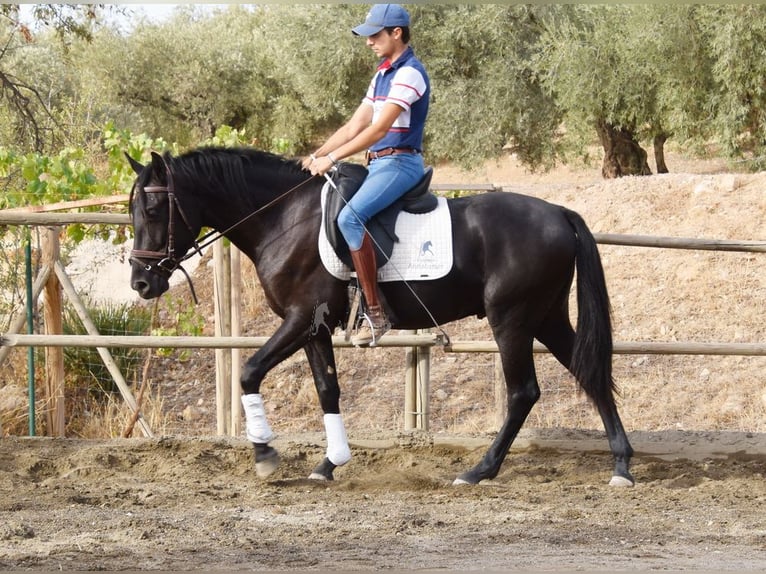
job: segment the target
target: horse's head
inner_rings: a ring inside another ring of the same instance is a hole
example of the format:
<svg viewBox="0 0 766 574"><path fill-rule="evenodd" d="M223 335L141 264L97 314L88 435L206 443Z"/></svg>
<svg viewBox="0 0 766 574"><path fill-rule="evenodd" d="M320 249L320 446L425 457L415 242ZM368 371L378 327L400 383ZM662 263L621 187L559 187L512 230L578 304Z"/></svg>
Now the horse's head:
<svg viewBox="0 0 766 574"><path fill-rule="evenodd" d="M152 162L145 166L129 157L130 163L137 175L131 194L130 213L134 230L134 242L130 257L131 271L131 286L142 298L149 299L162 295L169 287L169 279L174 270L179 268L188 250L193 246L201 224L188 218L177 197L172 173L169 164L170 160L152 152Z"/></svg>

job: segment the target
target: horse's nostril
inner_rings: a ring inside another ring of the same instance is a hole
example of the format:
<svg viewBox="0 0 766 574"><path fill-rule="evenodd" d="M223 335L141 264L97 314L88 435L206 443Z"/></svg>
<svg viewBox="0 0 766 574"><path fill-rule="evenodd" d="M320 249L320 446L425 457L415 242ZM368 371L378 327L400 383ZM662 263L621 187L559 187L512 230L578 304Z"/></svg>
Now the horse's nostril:
<svg viewBox="0 0 766 574"><path fill-rule="evenodd" d="M148 282L144 280L136 280L132 282L132 288L142 296L144 296L148 291L150 287Z"/></svg>

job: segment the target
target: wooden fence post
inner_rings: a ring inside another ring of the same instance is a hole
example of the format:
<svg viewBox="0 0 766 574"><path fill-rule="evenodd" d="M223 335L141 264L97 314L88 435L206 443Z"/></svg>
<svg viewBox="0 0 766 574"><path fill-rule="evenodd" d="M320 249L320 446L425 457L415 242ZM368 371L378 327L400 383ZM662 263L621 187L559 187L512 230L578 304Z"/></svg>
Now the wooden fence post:
<svg viewBox="0 0 766 574"><path fill-rule="evenodd" d="M149 426L140 411L140 406L133 395L127 382L119 369L108 348L97 346L96 350L119 390L127 406L131 409L142 432L145 437L150 437L154 436ZM99 330L88 314L87 308L77 293L74 285L67 275L64 267L61 262L56 261L54 271L64 291L79 317L88 334L92 336L99 336Z"/></svg>
<svg viewBox="0 0 766 574"><path fill-rule="evenodd" d="M230 251L222 239L213 243L214 261L215 334L219 336L231 336L231 326ZM230 431L231 393L231 353L223 349L215 349L216 365L216 409L217 435L228 435Z"/></svg>
<svg viewBox="0 0 766 574"><path fill-rule="evenodd" d="M416 428L416 423L415 416L417 401L417 372L418 368L417 357L417 347L407 347L405 354L405 385L404 408L404 430L407 431ZM404 331L408 334L414 334L416 331Z"/></svg>
<svg viewBox="0 0 766 574"><path fill-rule="evenodd" d="M45 384L47 408L47 432L49 436L63 437L65 433L65 412L64 389L65 376L64 365L64 354L62 348L46 347L45 352ZM59 280L55 273L49 273L44 290L44 296L45 304L43 308L45 335L63 335L62 292L62 288ZM59 227L45 227L41 240L41 261L43 266L49 269L53 269L60 256Z"/></svg>
<svg viewBox="0 0 766 574"><path fill-rule="evenodd" d="M240 387L241 363L242 349L236 348L230 350L231 374L230 389L231 393L230 406L231 406L230 435L236 437L240 435L242 416L241 412ZM238 338L241 334L241 254L237 247L231 245L231 335Z"/></svg>
<svg viewBox="0 0 766 574"><path fill-rule="evenodd" d="M495 417L495 424L498 429L504 424L507 413L507 390L501 358L498 354L494 354L494 377Z"/></svg>
<svg viewBox="0 0 766 574"><path fill-rule="evenodd" d="M404 410L404 430L428 430L429 424L430 352L430 347L426 346L410 347L406 350L405 360L405 387ZM417 331L406 331L410 333L417 333Z"/></svg>
<svg viewBox="0 0 766 574"><path fill-rule="evenodd" d="M417 378L417 399L416 428L425 431L429 430L430 406L429 398L430 390L430 371L431 349L429 346L417 347L417 361L418 365ZM428 330L421 330L420 333L428 332Z"/></svg>

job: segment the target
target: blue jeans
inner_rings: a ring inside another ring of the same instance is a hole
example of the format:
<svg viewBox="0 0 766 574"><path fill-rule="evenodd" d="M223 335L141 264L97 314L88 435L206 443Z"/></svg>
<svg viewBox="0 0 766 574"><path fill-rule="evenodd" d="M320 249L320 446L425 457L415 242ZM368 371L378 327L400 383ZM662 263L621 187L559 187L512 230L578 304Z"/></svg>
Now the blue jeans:
<svg viewBox="0 0 766 574"><path fill-rule="evenodd" d="M368 175L357 192L339 214L337 224L350 249L355 251L361 248L367 222L375 215L393 203L418 183L424 174L424 162L421 154L401 153L373 160L368 167Z"/></svg>

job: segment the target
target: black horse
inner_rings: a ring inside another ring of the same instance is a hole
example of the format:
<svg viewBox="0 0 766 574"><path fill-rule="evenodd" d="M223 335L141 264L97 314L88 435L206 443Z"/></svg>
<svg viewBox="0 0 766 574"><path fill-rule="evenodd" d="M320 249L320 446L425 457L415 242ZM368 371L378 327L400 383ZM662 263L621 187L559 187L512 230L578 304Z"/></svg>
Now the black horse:
<svg viewBox="0 0 766 574"><path fill-rule="evenodd" d="M612 485L634 485L629 466L632 450L618 414L614 396L610 307L601 260L593 237L582 218L572 210L515 193L491 193L449 200L455 263L444 278L425 281L383 283L380 287L394 329L428 328L470 316L486 317L498 346L507 388L507 417L489 450L475 467L460 475L455 482L473 484L496 476L511 445L540 394L533 358L533 339L539 340L574 376L600 413L615 461ZM272 436L260 398L260 385L268 371L300 349L306 351L325 418L328 445L327 455L310 477L332 480L335 467L348 461L351 455L339 411L340 395L330 329L316 329L315 310L323 304L323 320L327 326L341 325L348 310L347 283L332 276L321 264L317 243L321 217L320 190L325 181L302 170L298 161L251 149L201 148L176 157L154 154L148 166L130 160L138 176L132 189L130 210L135 231L131 284L142 298L156 298L168 289L168 279L189 249L194 248L203 226L220 232L253 261L270 307L284 320L274 334L246 363L241 379L248 437L254 445L256 470L266 476L278 463L276 452L268 443ZM570 324L568 297L577 270L577 330Z"/></svg>

